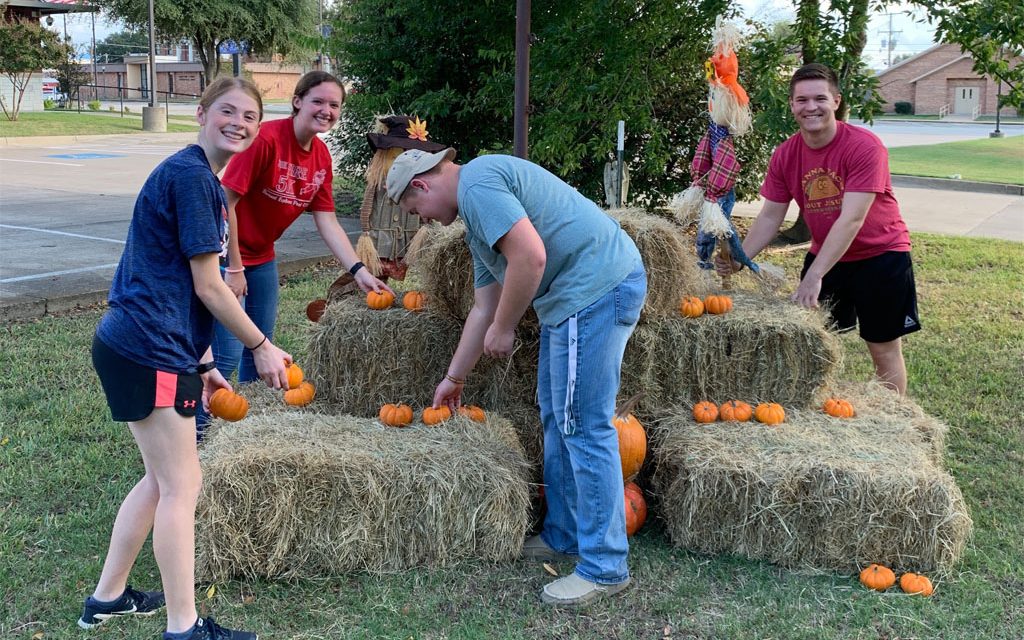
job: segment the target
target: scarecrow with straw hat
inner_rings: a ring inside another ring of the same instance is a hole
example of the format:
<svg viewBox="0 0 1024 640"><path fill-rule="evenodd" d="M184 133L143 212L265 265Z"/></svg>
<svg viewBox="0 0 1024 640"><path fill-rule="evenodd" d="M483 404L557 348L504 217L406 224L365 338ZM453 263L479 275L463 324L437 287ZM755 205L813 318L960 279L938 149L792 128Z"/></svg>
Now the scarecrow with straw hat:
<svg viewBox="0 0 1024 640"><path fill-rule="evenodd" d="M697 251L699 267L708 270L714 269L712 255L720 241L720 255L749 268L767 284L777 287L785 276L777 267L755 263L746 256L730 218L735 201L735 183L743 166L737 161L733 138L750 132L752 121L748 95L738 81L738 60L735 50L741 36L735 26L718 17L712 39L712 55L705 64L709 88L709 127L699 142L691 164L692 184L672 204L682 221L698 220ZM729 288L728 279L723 277L723 287Z"/></svg>

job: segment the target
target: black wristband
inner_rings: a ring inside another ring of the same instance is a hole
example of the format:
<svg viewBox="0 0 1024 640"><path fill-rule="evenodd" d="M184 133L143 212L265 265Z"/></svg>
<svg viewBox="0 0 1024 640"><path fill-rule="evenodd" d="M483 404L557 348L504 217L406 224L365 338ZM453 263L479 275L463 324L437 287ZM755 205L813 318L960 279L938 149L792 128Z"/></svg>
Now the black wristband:
<svg viewBox="0 0 1024 640"><path fill-rule="evenodd" d="M267 340L267 336L265 334L263 338L257 345L256 345L248 349L251 351L254 351L264 344Z"/></svg>
<svg viewBox="0 0 1024 640"><path fill-rule="evenodd" d="M354 276L361 268L365 267L364 262L358 261L352 265L349 270L349 273Z"/></svg>
<svg viewBox="0 0 1024 640"><path fill-rule="evenodd" d="M217 368L215 361L211 361L204 363L199 363L196 369L196 373L201 375L207 373L213 369Z"/></svg>

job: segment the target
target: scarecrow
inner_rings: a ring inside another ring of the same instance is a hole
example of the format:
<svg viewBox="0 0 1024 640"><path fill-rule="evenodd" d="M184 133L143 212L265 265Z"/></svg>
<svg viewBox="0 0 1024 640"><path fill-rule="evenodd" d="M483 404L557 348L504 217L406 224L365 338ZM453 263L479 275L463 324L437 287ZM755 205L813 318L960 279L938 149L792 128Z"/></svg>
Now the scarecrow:
<svg viewBox="0 0 1024 640"><path fill-rule="evenodd" d="M748 96L738 81L738 60L734 49L740 38L736 28L718 17L712 39L712 56L704 63L709 85L709 127L699 142L691 164L692 183L673 204L682 220L698 219L697 251L699 267L707 270L714 269L712 255L720 240L720 256L735 260L775 286L782 280L781 270L770 265L759 265L748 258L742 248L738 234L730 219L735 200L735 183L742 167L736 157L733 137L749 133L752 122ZM723 281L723 288L730 288L727 276Z"/></svg>
<svg viewBox="0 0 1024 640"><path fill-rule="evenodd" d="M362 233L355 247L358 258L373 275L386 282L389 278L404 279L410 260L423 237L421 230L425 229L418 216L405 213L388 196L385 189L386 176L396 157L406 150L415 149L431 152L443 150L447 146L428 140L427 121L405 115L387 115L374 118L374 131L366 134L367 140L374 153L366 172L367 183L360 211L360 218ZM327 300L316 300L307 307L307 316L315 322L328 302L358 289L351 274L344 273L330 286Z"/></svg>

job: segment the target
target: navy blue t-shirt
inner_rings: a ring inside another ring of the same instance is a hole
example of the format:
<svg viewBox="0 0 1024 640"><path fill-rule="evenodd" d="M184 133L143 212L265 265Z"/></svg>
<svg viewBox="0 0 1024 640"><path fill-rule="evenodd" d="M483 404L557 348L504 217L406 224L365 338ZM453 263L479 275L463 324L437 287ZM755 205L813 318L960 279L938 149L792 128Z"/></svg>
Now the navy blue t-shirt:
<svg viewBox="0 0 1024 640"><path fill-rule="evenodd" d="M97 335L109 347L129 360L162 371L181 374L193 372L200 358L209 346L212 337L213 317L195 293L189 261L194 256L222 251L226 226L226 196L201 147L190 145L162 162L147 179L136 201L125 248L111 286L108 311L98 324Z"/></svg>

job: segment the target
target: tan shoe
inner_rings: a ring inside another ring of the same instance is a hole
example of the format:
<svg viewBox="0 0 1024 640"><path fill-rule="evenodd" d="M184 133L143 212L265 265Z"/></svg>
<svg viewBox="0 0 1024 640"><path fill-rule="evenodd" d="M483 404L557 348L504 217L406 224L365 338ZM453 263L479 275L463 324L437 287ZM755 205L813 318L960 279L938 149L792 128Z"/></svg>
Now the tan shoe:
<svg viewBox="0 0 1024 640"><path fill-rule="evenodd" d="M577 558L571 555L558 552L553 549L542 539L540 535L529 537L524 543L520 555L522 559L545 561L573 561Z"/></svg>
<svg viewBox="0 0 1024 640"><path fill-rule="evenodd" d="M541 599L544 603L559 606L579 606L603 597L609 596L624 590L631 582L630 577L621 583L609 585L594 583L574 573L554 581L545 586L541 593Z"/></svg>

